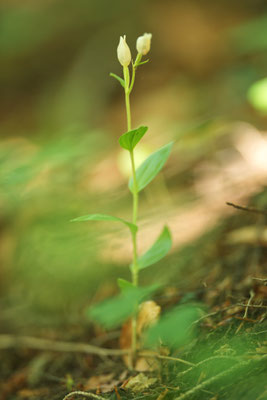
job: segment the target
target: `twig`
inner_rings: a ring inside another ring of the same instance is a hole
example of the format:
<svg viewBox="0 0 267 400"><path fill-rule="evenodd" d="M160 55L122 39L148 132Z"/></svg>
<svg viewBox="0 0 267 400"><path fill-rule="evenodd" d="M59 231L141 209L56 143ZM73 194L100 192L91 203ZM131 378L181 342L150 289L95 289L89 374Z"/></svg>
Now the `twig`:
<svg viewBox="0 0 267 400"><path fill-rule="evenodd" d="M26 336L6 335L0 335L0 349L5 349L17 347L26 347L39 350L51 351L68 352L84 353L89 354L93 354L101 356L120 356L124 354L128 354L131 350L110 349L102 348L85 343L77 343L60 341L56 341Z"/></svg>
<svg viewBox="0 0 267 400"><path fill-rule="evenodd" d="M240 304L233 304L231 305L218 310L205 315L201 317L197 320L192 323L192 325L198 324L198 323L204 319L205 319L218 314L219 313L226 311L239 305ZM245 306L247 305L243 305L241 306Z"/></svg>
<svg viewBox="0 0 267 400"><path fill-rule="evenodd" d="M188 361L184 360L183 359L174 357L161 355L157 353L153 353L144 351L142 351L137 354L140 356L142 356L146 358L154 358L166 360L173 361L181 363L192 366L195 366L195 364Z"/></svg>
<svg viewBox="0 0 267 400"><path fill-rule="evenodd" d="M231 206L239 210L255 213L263 215L267 215L267 210L262 210L255 208L251 207L247 207L238 205L235 204L230 202L226 202L227 205L230 206Z"/></svg>
<svg viewBox="0 0 267 400"><path fill-rule="evenodd" d="M116 394L117 400L121 400L121 397L116 386L114 386L115 396Z"/></svg>
<svg viewBox="0 0 267 400"><path fill-rule="evenodd" d="M219 356L213 356L203 360L196 364L190 368L186 369L185 371L181 371L178 375L178 377L182 376L186 374L196 368L210 361L221 359L225 359L234 361L238 362L240 360L236 357L226 356L221 356L217 355Z"/></svg>
<svg viewBox="0 0 267 400"><path fill-rule="evenodd" d="M262 278L252 277L253 280L257 280L263 282L263 285L267 285L267 278Z"/></svg>
<svg viewBox="0 0 267 400"><path fill-rule="evenodd" d="M187 365L195 366L195 364L191 362L184 360L180 358L168 356L161 355L157 354L156 357L156 358L166 360L178 362L183 363Z"/></svg>
<svg viewBox="0 0 267 400"><path fill-rule="evenodd" d="M257 335L265 333L267 333L267 330L263 330L265 331L253 332L248 332L249 335Z"/></svg>
<svg viewBox="0 0 267 400"><path fill-rule="evenodd" d="M265 305L259 305L249 304L245 305L247 304L240 304L242 303L236 305L241 306L248 308L267 308L267 306ZM246 316L242 317L245 318L245 317Z"/></svg>
<svg viewBox="0 0 267 400"><path fill-rule="evenodd" d="M167 395L168 391L168 388L167 388L161 393L160 393L156 400L163 400L163 398Z"/></svg>
<svg viewBox="0 0 267 400"><path fill-rule="evenodd" d="M179 397L175 398L175 400L184 400L190 398L194 395L199 391L219 380L229 375L230 375L237 370L243 367L245 367L254 362L263 361L261 360L267 359L267 355L265 355L261 357L256 359L245 361L243 361L224 371L206 380L189 390L179 396Z"/></svg>
<svg viewBox="0 0 267 400"><path fill-rule="evenodd" d="M250 290L250 296L246 306L244 314L243 319L247 318L248 310L251 305L251 301L252 301L255 295L254 291L252 290Z"/></svg>
<svg viewBox="0 0 267 400"><path fill-rule="evenodd" d="M89 398L91 398L99 400L107 400L103 397L89 392L79 391L75 391L66 395L63 399L64 400L66 400L72 397L77 395L82 396Z"/></svg>
<svg viewBox="0 0 267 400"><path fill-rule="evenodd" d="M197 324L203 320L207 318L211 317L220 313L227 311L232 308L234 308L238 306L240 307L263 308L267 308L267 306L263 305L255 305L247 304L237 303L231 305L215 311L204 315L197 320L192 323L193 325Z"/></svg>

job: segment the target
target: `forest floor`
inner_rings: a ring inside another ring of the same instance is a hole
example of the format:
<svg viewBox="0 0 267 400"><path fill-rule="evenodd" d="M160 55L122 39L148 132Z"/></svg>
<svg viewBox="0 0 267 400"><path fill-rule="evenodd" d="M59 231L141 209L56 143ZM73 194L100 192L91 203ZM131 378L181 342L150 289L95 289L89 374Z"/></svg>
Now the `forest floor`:
<svg viewBox="0 0 267 400"><path fill-rule="evenodd" d="M0 400L55 400L87 398L123 400L124 399L152 399L159 400L206 399L215 400L223 399L262 400L267 398L266 374L267 370L267 284L266 276L267 256L266 214L257 209L238 210L196 241L179 250L179 258L184 260L179 272L184 278L181 285L170 285L160 290L154 299L163 311L178 305L195 303L199 305L200 312L198 320L193 323L197 333L193 338L178 348L168 348L162 344L155 350L142 355L147 361L138 371L129 369L121 353L120 342L121 331L107 332L94 325L81 326L71 329L44 330L36 336L0 335ZM266 193L254 197L253 206L257 205ZM172 261L178 256L173 254Z"/></svg>

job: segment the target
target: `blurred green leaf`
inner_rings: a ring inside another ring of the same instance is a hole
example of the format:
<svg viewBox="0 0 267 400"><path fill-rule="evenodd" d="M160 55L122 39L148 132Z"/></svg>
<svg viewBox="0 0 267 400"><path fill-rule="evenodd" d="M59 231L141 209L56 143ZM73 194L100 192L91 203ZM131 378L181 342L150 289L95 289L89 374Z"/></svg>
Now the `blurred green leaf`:
<svg viewBox="0 0 267 400"><path fill-rule="evenodd" d="M172 243L171 235L169 230L167 226L165 226L162 231L160 235L156 241L148 251L141 256L138 260L138 267L139 269L143 269L154 264L160 260L167 254L171 247Z"/></svg>
<svg viewBox="0 0 267 400"><path fill-rule="evenodd" d="M121 290L122 291L126 290L130 288L132 288L135 286L132 283L126 280L119 278L118 277L117 283L119 287Z"/></svg>
<svg viewBox="0 0 267 400"><path fill-rule="evenodd" d="M123 148L130 151L134 149L137 144L142 138L144 136L148 129L148 127L142 126L138 128L125 133L119 137L119 143L121 146Z"/></svg>
<svg viewBox="0 0 267 400"><path fill-rule="evenodd" d="M117 75L113 73L110 73L110 76L114 78L119 81L119 82L124 89L125 87L125 82L122 78Z"/></svg>
<svg viewBox="0 0 267 400"><path fill-rule="evenodd" d="M135 313L138 304L145 300L149 296L159 287L155 286L150 286L141 288L133 287L126 291L124 291L119 295L111 299L105 301L92 307L88 310L88 314L90 318L104 326L106 328L112 328L116 327L120 325L128 318Z"/></svg>
<svg viewBox="0 0 267 400"><path fill-rule="evenodd" d="M252 84L248 91L247 96L248 100L253 107L257 110L264 113L267 113L267 78L264 78Z"/></svg>
<svg viewBox="0 0 267 400"><path fill-rule="evenodd" d="M82 216L71 220L71 222L76 222L95 221L112 221L121 222L127 226L131 231L132 233L136 233L138 228L137 227L137 226L121 218L103 214L87 214L89 215Z"/></svg>
<svg viewBox="0 0 267 400"><path fill-rule="evenodd" d="M192 340L196 333L193 328L192 324L199 316L199 309L194 305L187 305L183 306L179 306L162 316L158 323L149 329L146 340L147 344L153 346L159 343L159 339L166 345L179 347L185 344L189 341Z"/></svg>
<svg viewBox="0 0 267 400"><path fill-rule="evenodd" d="M173 142L169 143L150 155L141 165L137 170L136 173L138 192L148 185L155 177L163 167L169 156L172 148ZM129 188L133 193L133 179L131 178L129 182Z"/></svg>
<svg viewBox="0 0 267 400"><path fill-rule="evenodd" d="M231 41L239 51L241 54L252 53L260 51L265 51L267 48L267 15L265 14L250 20L230 30L230 39Z"/></svg>

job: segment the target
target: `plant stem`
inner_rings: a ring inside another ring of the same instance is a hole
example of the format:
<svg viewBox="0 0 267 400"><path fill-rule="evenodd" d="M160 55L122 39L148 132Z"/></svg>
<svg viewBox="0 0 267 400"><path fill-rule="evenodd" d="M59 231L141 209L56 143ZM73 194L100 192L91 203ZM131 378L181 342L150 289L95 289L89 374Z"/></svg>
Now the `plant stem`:
<svg viewBox="0 0 267 400"><path fill-rule="evenodd" d="M133 70L131 86L129 80L129 71L128 67L124 67L123 69L125 84L125 101L127 120L127 129L129 132L132 128L131 121L130 95L131 89L132 91L134 80L135 68L133 65ZM130 150L130 156L132 173L133 181L133 209L132 220L133 224L137 225L138 207L138 188L137 184L135 164L134 155L134 151ZM137 249L137 233L132 231L133 257L132 278L132 282L134 286L138 287L138 267L137 260L138 256ZM137 344L137 335L136 330L137 326L137 319L136 312L132 319L132 366L134 366L136 356Z"/></svg>
<svg viewBox="0 0 267 400"><path fill-rule="evenodd" d="M136 175L135 164L134 155L133 151L134 150L130 151L130 156L132 169L133 179L133 211L132 220L133 224L137 225L138 205L138 192ZM136 237L137 233L136 232L132 234L133 240L133 264L134 267L133 270L134 273L136 269L136 274L133 275L133 284L138 287L138 275L137 254L137 248Z"/></svg>
<svg viewBox="0 0 267 400"><path fill-rule="evenodd" d="M142 54L140 53L138 53L138 54L135 61L132 66L132 74L131 83L129 88L129 92L130 94L132 90L134 85L135 79L135 73L139 63L140 63L142 58Z"/></svg>

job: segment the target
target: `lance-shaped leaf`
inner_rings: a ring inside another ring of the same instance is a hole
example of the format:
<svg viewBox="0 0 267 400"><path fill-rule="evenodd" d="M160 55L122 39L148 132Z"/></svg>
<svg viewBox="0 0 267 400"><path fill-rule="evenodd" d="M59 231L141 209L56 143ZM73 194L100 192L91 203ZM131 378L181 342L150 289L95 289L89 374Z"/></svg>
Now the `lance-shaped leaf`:
<svg viewBox="0 0 267 400"><path fill-rule="evenodd" d="M126 280L119 278L117 279L117 283L119 287L122 292L126 290L130 289L134 287L133 283L130 282Z"/></svg>
<svg viewBox="0 0 267 400"><path fill-rule="evenodd" d="M172 243L171 235L169 230L167 226L165 226L162 231L160 235L156 241L149 250L145 253L139 258L137 263L139 269L143 269L150 266L154 264L160 260L167 254L171 247Z"/></svg>
<svg viewBox="0 0 267 400"><path fill-rule="evenodd" d="M146 60L138 63L137 63L136 67L147 63L149 62L149 59Z"/></svg>
<svg viewBox="0 0 267 400"><path fill-rule="evenodd" d="M119 81L119 83L123 86L121 87L125 88L125 82L122 78L117 75L113 73L110 73L110 76L114 78Z"/></svg>
<svg viewBox="0 0 267 400"><path fill-rule="evenodd" d="M162 168L167 160L170 154L173 143L174 142L170 142L170 143L164 146L155 152L150 155L141 165L136 171L137 185L137 191L140 191L152 181ZM129 182L129 188L132 192L134 191L133 184L133 179L131 178Z"/></svg>
<svg viewBox="0 0 267 400"><path fill-rule="evenodd" d="M71 220L71 222L75 222L94 221L111 221L120 222L124 224L130 229L132 233L136 233L138 228L137 227L137 226L121 218L103 214L90 214L88 215L82 216Z"/></svg>
<svg viewBox="0 0 267 400"><path fill-rule="evenodd" d="M154 285L149 287L133 287L128 290L122 291L118 296L114 297L92 307L88 310L88 314L90 318L104 326L106 328L113 328L118 326L122 324L127 318L131 316L136 312L138 304L145 300L154 292L158 289L158 286Z"/></svg>
<svg viewBox="0 0 267 400"><path fill-rule="evenodd" d="M120 136L119 141L119 143L121 146L123 148L130 151L134 149L134 148L137 144L142 138L147 131L148 129L148 127L142 126L138 128L127 132Z"/></svg>

